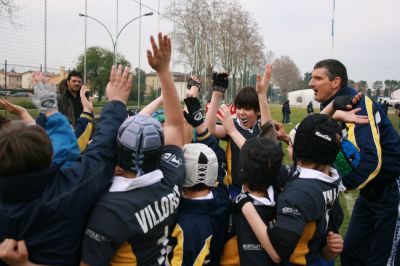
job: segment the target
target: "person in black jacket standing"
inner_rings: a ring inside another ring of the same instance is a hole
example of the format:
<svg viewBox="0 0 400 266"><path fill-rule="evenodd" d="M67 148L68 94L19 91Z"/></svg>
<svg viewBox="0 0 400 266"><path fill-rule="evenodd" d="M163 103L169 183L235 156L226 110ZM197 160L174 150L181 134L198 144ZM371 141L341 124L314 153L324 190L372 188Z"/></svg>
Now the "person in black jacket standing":
<svg viewBox="0 0 400 266"><path fill-rule="evenodd" d="M307 115L310 115L314 113L314 111L312 102L311 100L307 106Z"/></svg>
<svg viewBox="0 0 400 266"><path fill-rule="evenodd" d="M71 124L75 129L76 125L76 121L80 116L83 111L83 108L80 97L80 91L82 84L82 77L80 73L74 70L68 74L66 83L67 87L63 94L58 95L57 99L58 103L58 108L59 112L65 115Z"/></svg>
<svg viewBox="0 0 400 266"><path fill-rule="evenodd" d="M282 123L290 123L290 115L291 113L289 104L289 100L286 100L282 107L282 114L283 116Z"/></svg>

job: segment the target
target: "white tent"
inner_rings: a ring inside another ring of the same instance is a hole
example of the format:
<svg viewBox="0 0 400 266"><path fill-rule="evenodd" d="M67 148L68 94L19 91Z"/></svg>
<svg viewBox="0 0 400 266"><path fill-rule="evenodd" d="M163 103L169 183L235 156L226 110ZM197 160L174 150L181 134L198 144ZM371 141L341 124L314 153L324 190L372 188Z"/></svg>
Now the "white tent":
<svg viewBox="0 0 400 266"><path fill-rule="evenodd" d="M313 103L313 107L318 109L319 108L319 104L318 102L314 100L314 91L311 89L303 89L305 90L301 90L293 91L288 93L288 98L290 106L307 106L310 101L314 102Z"/></svg>
<svg viewBox="0 0 400 266"><path fill-rule="evenodd" d="M399 89L395 91L393 91L392 96L391 98L395 100L397 101L395 102L400 102L400 89Z"/></svg>

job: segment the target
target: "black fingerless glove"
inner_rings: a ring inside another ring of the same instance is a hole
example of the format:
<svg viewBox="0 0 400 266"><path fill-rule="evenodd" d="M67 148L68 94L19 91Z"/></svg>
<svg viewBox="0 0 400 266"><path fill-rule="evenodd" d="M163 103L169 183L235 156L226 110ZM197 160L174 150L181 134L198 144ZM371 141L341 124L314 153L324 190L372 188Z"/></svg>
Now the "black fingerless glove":
<svg viewBox="0 0 400 266"><path fill-rule="evenodd" d="M242 211L242 207L248 202L253 202L253 199L247 194L249 193L242 193L244 192L240 193L232 200L232 207L234 211L240 212Z"/></svg>
<svg viewBox="0 0 400 266"><path fill-rule="evenodd" d="M353 110L355 106L356 105L353 105L352 101L355 96L351 95L347 95L343 96L337 96L333 101L333 107L335 110L339 110L348 111L347 106L347 105L351 105Z"/></svg>
<svg viewBox="0 0 400 266"><path fill-rule="evenodd" d="M200 82L196 81L190 77L187 82L187 89L191 89L192 86L196 86L199 90L199 92L201 88L201 84Z"/></svg>
<svg viewBox="0 0 400 266"><path fill-rule="evenodd" d="M186 107L187 105L188 112L184 111L183 113L185 118L189 124L193 127L197 127L201 125L204 121L200 102L197 97L189 97L185 99L184 100Z"/></svg>
<svg viewBox="0 0 400 266"><path fill-rule="evenodd" d="M229 78L229 74L227 73L218 73L214 72L213 75L213 91L219 91L224 93L227 88L228 88L229 81L228 76Z"/></svg>

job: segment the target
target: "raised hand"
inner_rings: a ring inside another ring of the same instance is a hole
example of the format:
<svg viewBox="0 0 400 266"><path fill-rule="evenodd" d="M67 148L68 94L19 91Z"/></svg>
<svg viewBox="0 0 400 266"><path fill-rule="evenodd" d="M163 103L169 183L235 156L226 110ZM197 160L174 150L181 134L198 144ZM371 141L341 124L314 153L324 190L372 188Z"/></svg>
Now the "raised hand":
<svg viewBox="0 0 400 266"><path fill-rule="evenodd" d="M158 35L158 47L155 41L153 36L150 37L151 44L153 52L147 49L147 53L148 61L150 65L155 71L160 72L169 71L169 65L171 58L171 42L170 38L165 35L163 36L161 32Z"/></svg>
<svg viewBox="0 0 400 266"><path fill-rule="evenodd" d="M18 105L12 103L4 99L0 99L0 105L2 105L7 111L20 117L27 111L25 108Z"/></svg>
<svg viewBox="0 0 400 266"><path fill-rule="evenodd" d="M42 73L44 72L36 72L32 73L32 81L33 85L40 83L46 83L48 82L48 78Z"/></svg>
<svg viewBox="0 0 400 266"><path fill-rule="evenodd" d="M201 88L201 84L199 80L196 76L193 76L189 77L189 78L187 82L187 89L189 90L194 86L198 88L199 89Z"/></svg>
<svg viewBox="0 0 400 266"><path fill-rule="evenodd" d="M133 75L129 73L129 68L126 66L122 72L122 65L118 65L118 70L116 70L115 66L112 66L110 76L110 80L108 83L106 90L106 95L109 101L120 101L126 105L131 89L132 82L133 78Z"/></svg>
<svg viewBox="0 0 400 266"><path fill-rule="evenodd" d="M229 73L225 72L221 72L221 73L214 72L213 75L213 91L218 91L224 93L227 88L228 88L229 82Z"/></svg>
<svg viewBox="0 0 400 266"><path fill-rule="evenodd" d="M83 111L91 113L93 112L93 96L89 96L89 98L86 97L86 93L90 91L89 90L87 87L88 86L83 85L81 88L80 93L80 97L83 108Z"/></svg>
<svg viewBox="0 0 400 266"><path fill-rule="evenodd" d="M356 108L356 109L349 111L342 111L340 110L336 111L332 117L334 120L347 123L362 124L368 124L369 122L368 116L364 115L357 115L357 112L361 111L361 108Z"/></svg>
<svg viewBox="0 0 400 266"><path fill-rule="evenodd" d="M186 97L197 97L201 88L201 84L199 80L196 76L192 76L188 79L187 83L187 87L188 91L187 92Z"/></svg>
<svg viewBox="0 0 400 266"><path fill-rule="evenodd" d="M199 99L195 97L189 97L185 99L184 100L185 104L188 110L188 112L184 111L184 116L187 121L191 126L195 128L201 125L204 121L202 113L201 106Z"/></svg>
<svg viewBox="0 0 400 266"><path fill-rule="evenodd" d="M266 64L265 70L263 75L262 77L258 74L257 73L256 80L256 90L258 94L267 94L270 80L272 71L272 65L270 64Z"/></svg>
<svg viewBox="0 0 400 266"><path fill-rule="evenodd" d="M353 109L359 102L360 101L362 97L362 93L360 92L354 96L350 95L340 96L336 97L333 101L333 108L336 110L341 110L345 111Z"/></svg>
<svg viewBox="0 0 400 266"><path fill-rule="evenodd" d="M6 100L2 99L0 99L0 105L1 105L9 112L18 116L26 125L35 124L35 121L25 108L18 105L12 103Z"/></svg>
<svg viewBox="0 0 400 266"><path fill-rule="evenodd" d="M273 122L275 129L277 133L277 139L286 142L288 145L289 143L289 136L286 132L284 127L283 124L275 120L273 120Z"/></svg>
<svg viewBox="0 0 400 266"><path fill-rule="evenodd" d="M32 101L35 106L43 113L55 111L57 110L57 89L55 85L47 83L47 79L42 72L36 72L32 74L32 77L34 93L32 97Z"/></svg>
<svg viewBox="0 0 400 266"><path fill-rule="evenodd" d="M233 134L231 133L236 130L229 108L224 104L222 104L219 109L219 112L217 113L217 117L222 123L223 127L224 127L227 134L229 135Z"/></svg>

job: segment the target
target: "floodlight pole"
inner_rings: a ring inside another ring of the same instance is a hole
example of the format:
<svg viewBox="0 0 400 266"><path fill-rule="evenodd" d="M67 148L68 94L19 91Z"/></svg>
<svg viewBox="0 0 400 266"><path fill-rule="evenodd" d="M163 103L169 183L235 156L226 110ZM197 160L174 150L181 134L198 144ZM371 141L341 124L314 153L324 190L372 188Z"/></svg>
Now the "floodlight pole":
<svg viewBox="0 0 400 266"><path fill-rule="evenodd" d="M77 14L81 17L89 18L95 21L101 25L107 32L110 38L111 38L113 49L114 65L117 65L117 59L116 50L118 38L119 38L123 30L130 24L134 21L142 17L147 16L152 16L153 14L153 12L149 12L134 18L127 22L121 29L116 36L114 40L114 38L111 33L107 26L99 20L93 17L86 14L81 13ZM86 53L86 46L85 48L85 55Z"/></svg>

